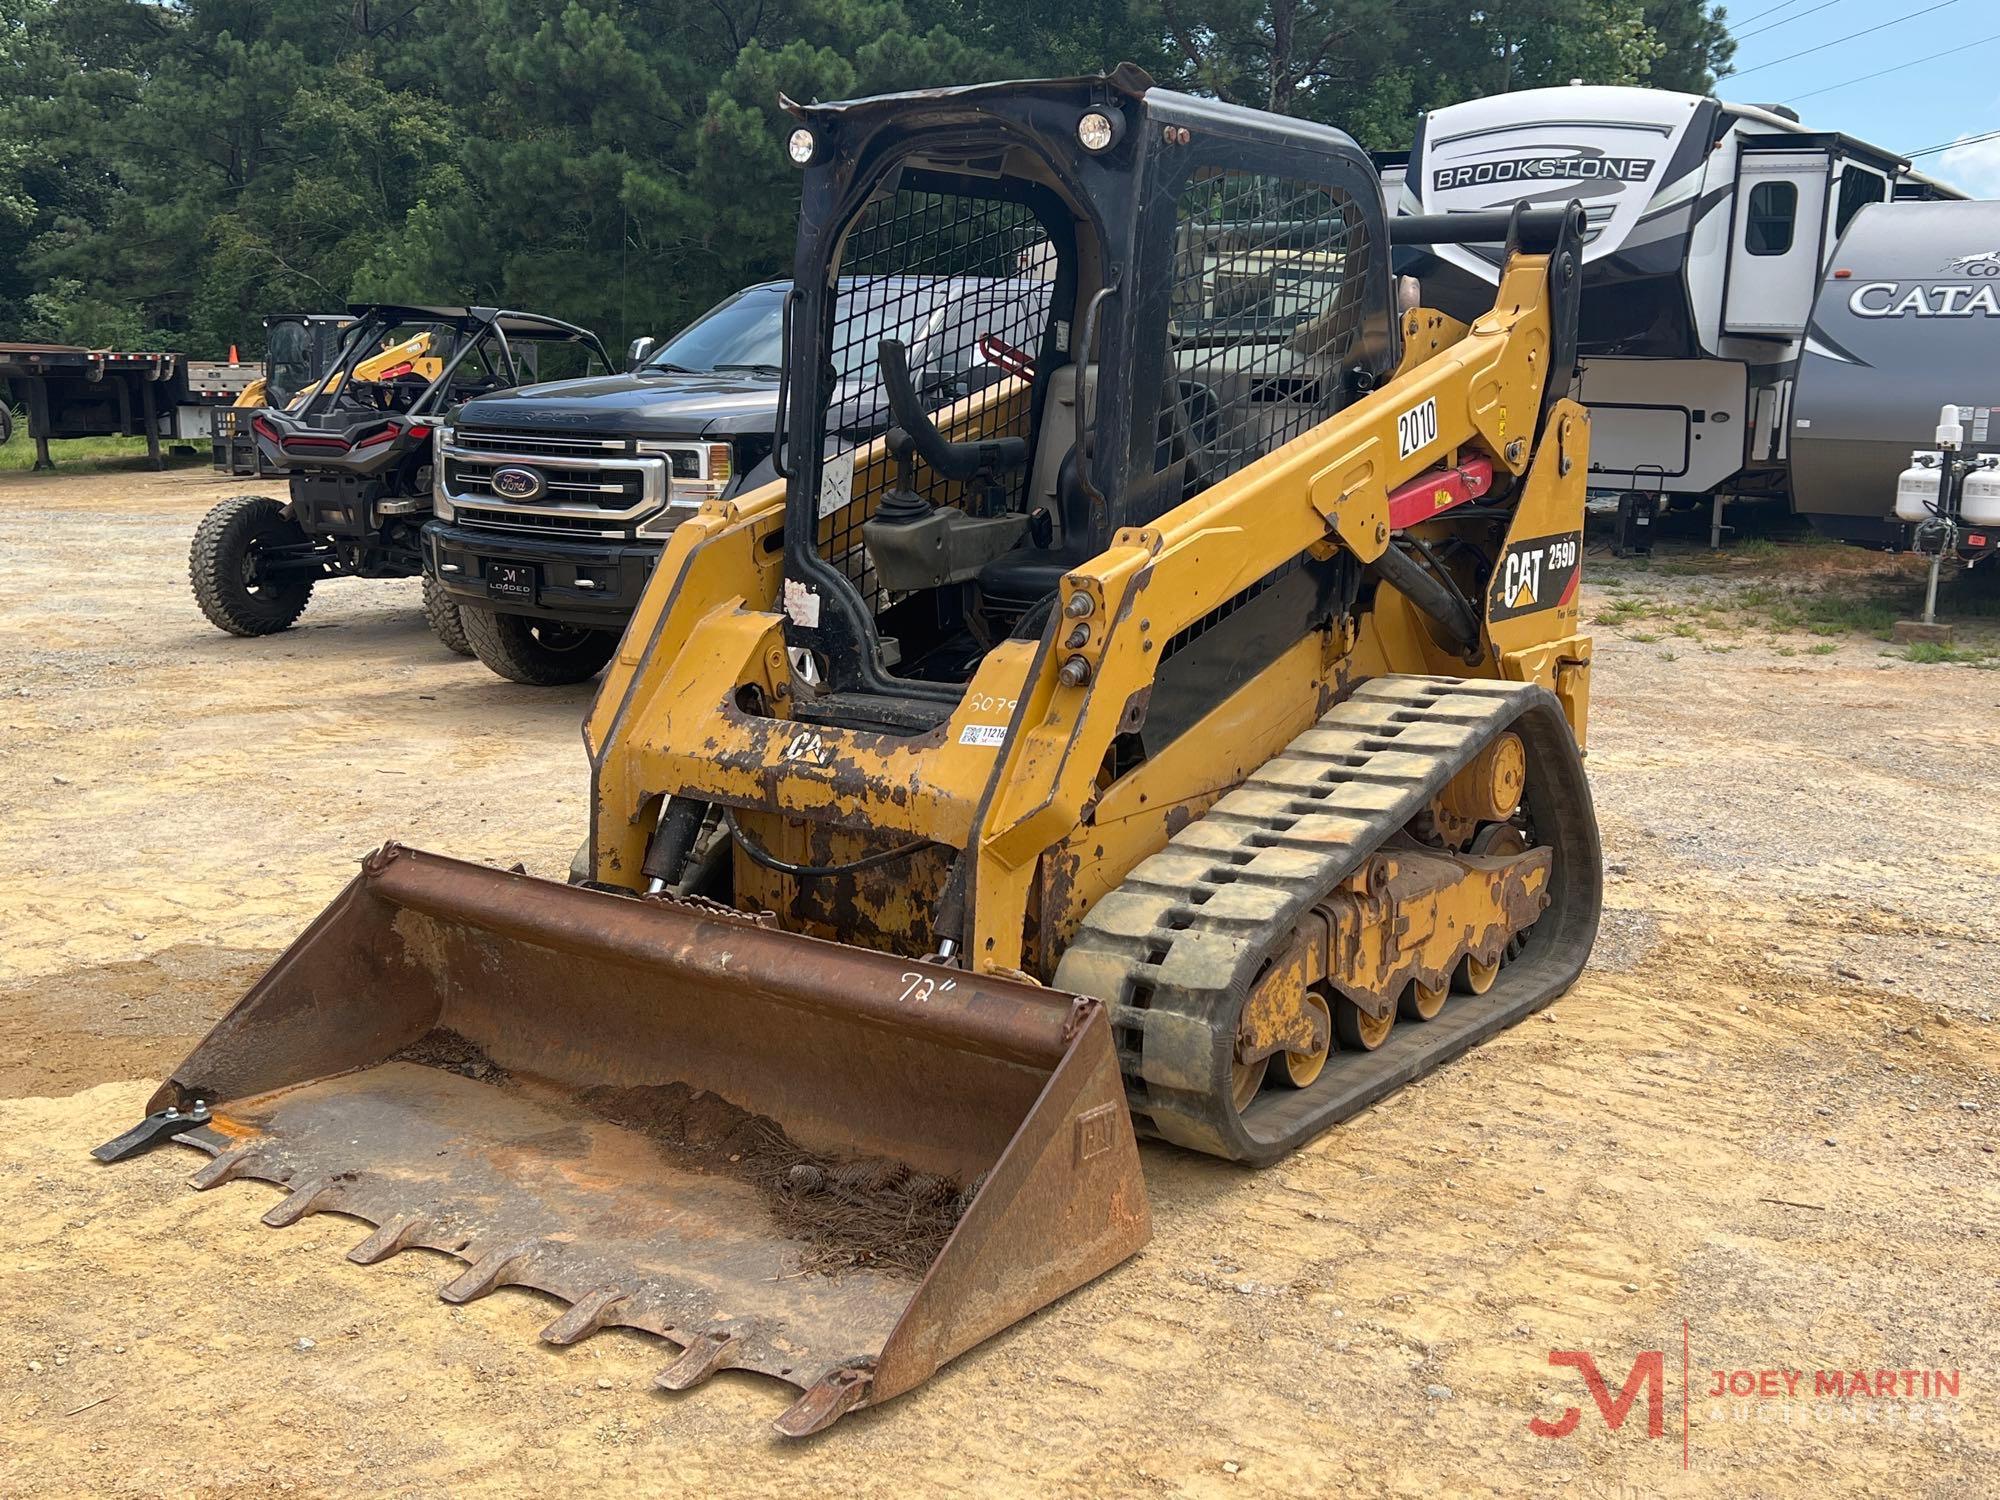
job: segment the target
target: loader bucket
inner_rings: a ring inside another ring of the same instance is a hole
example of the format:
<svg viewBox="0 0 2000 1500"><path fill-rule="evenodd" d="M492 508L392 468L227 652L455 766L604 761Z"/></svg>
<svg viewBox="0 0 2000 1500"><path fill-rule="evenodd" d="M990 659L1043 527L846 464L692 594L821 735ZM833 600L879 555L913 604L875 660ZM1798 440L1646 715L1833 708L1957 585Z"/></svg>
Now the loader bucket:
<svg viewBox="0 0 2000 1500"><path fill-rule="evenodd" d="M445 1252L470 1263L440 1294L461 1303L503 1286L533 1287L569 1304L541 1336L564 1345L609 1325L649 1330L681 1347L657 1383L681 1390L724 1368L763 1371L804 1390L776 1425L796 1437L914 1387L955 1355L1117 1264L1149 1237L1149 1213L1107 1018L1095 1000L795 935L725 908L604 894L387 845L176 1070L148 1108L211 1111L207 1123L172 1136L214 1154L192 1185L255 1177L290 1189L263 1217L273 1227L331 1211L376 1225L348 1254L364 1265L411 1246Z"/></svg>

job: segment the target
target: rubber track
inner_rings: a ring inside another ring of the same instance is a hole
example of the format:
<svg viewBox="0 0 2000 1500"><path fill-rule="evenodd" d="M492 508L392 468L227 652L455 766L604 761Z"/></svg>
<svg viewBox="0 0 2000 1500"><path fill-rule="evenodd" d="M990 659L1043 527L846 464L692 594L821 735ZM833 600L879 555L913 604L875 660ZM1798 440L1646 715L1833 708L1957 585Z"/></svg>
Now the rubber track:
<svg viewBox="0 0 2000 1500"><path fill-rule="evenodd" d="M1131 873L1089 913L1054 977L1058 987L1104 999L1111 1009L1134 1120L1141 1130L1207 1153L1254 1162L1269 1161L1556 998L1580 973L1594 939L1601 902L1601 860L1594 814L1579 755L1558 699L1536 685L1438 676L1384 676L1365 683ZM1283 952L1302 916L1407 823L1502 730L1521 734L1529 765L1526 805L1538 843L1554 846L1550 906L1484 997L1455 993L1431 1023L1400 1021L1375 1053L1335 1052L1316 1083L1304 1090L1266 1089L1240 1118L1230 1101L1230 1065L1239 1006L1268 960Z"/></svg>

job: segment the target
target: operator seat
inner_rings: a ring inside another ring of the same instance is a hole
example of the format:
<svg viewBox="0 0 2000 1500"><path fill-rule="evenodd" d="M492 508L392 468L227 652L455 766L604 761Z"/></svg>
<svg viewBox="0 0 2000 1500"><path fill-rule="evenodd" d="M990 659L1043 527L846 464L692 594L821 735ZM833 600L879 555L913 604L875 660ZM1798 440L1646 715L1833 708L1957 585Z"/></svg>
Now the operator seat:
<svg viewBox="0 0 2000 1500"><path fill-rule="evenodd" d="M978 581L983 599L994 614L1024 614L1057 591L1064 574L1093 555L1090 496L1084 483L1082 454L1077 443L1076 365L1065 365L1052 372L1035 462L1028 509L1044 508L1055 520L1056 530L1049 545L1022 544L981 568ZM1205 487L1196 434L1202 424L1214 426L1215 400L1206 387L1175 380L1164 389L1158 419L1156 474L1151 499L1138 506L1144 520L1150 521ZM1086 366L1086 389L1095 401L1097 366Z"/></svg>
<svg viewBox="0 0 2000 1500"><path fill-rule="evenodd" d="M1056 592L1065 573L1091 556L1091 500L1082 480L1082 457L1076 444L1078 366L1071 362L1051 372L1026 508L1046 510L1055 524L1049 545L1022 544L985 565L978 575L978 586L989 611L1004 615L1023 615ZM1097 368L1094 363L1084 367L1084 390L1095 397Z"/></svg>

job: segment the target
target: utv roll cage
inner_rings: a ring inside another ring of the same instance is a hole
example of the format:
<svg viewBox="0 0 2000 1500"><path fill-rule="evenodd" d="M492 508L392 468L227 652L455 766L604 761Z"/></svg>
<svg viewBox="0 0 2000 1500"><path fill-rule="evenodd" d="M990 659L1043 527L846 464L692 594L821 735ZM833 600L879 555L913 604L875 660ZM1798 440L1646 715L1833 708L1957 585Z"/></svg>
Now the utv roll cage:
<svg viewBox="0 0 2000 1500"><path fill-rule="evenodd" d="M571 342L598 356L607 371L617 368L597 335L582 327L542 315L490 307L457 307L364 303L351 305L347 311L354 321L343 337L337 359L318 390L290 415L303 426L312 426L313 419L365 399L371 410L392 409L407 417L438 416L453 402L479 392L460 390L459 371L466 360L478 353L490 333L501 357L499 368L490 371L493 390L527 383L511 340ZM413 324L431 324L449 335L438 375L401 395L383 398L383 384L354 382L354 366L373 352L372 345L387 330Z"/></svg>

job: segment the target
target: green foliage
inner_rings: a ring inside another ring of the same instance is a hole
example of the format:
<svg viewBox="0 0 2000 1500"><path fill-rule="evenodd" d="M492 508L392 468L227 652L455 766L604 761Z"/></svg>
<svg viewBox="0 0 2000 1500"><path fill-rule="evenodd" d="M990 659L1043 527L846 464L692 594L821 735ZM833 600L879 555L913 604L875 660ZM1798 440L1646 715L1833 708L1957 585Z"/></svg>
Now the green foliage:
<svg viewBox="0 0 2000 1500"><path fill-rule="evenodd" d="M797 178L782 156L779 93L810 100L995 78L1091 72L1129 58L1169 83L1339 124L1372 148L1408 144L1417 111L1476 94L1581 78L1702 89L1732 48L1708 0L1500 0L1479 9L1416 0L820 0L0 0L0 336L173 347L200 357L259 348L265 313L330 310L355 299L492 302L551 312L593 326L615 346L640 333L666 334L741 284L789 273Z"/></svg>

